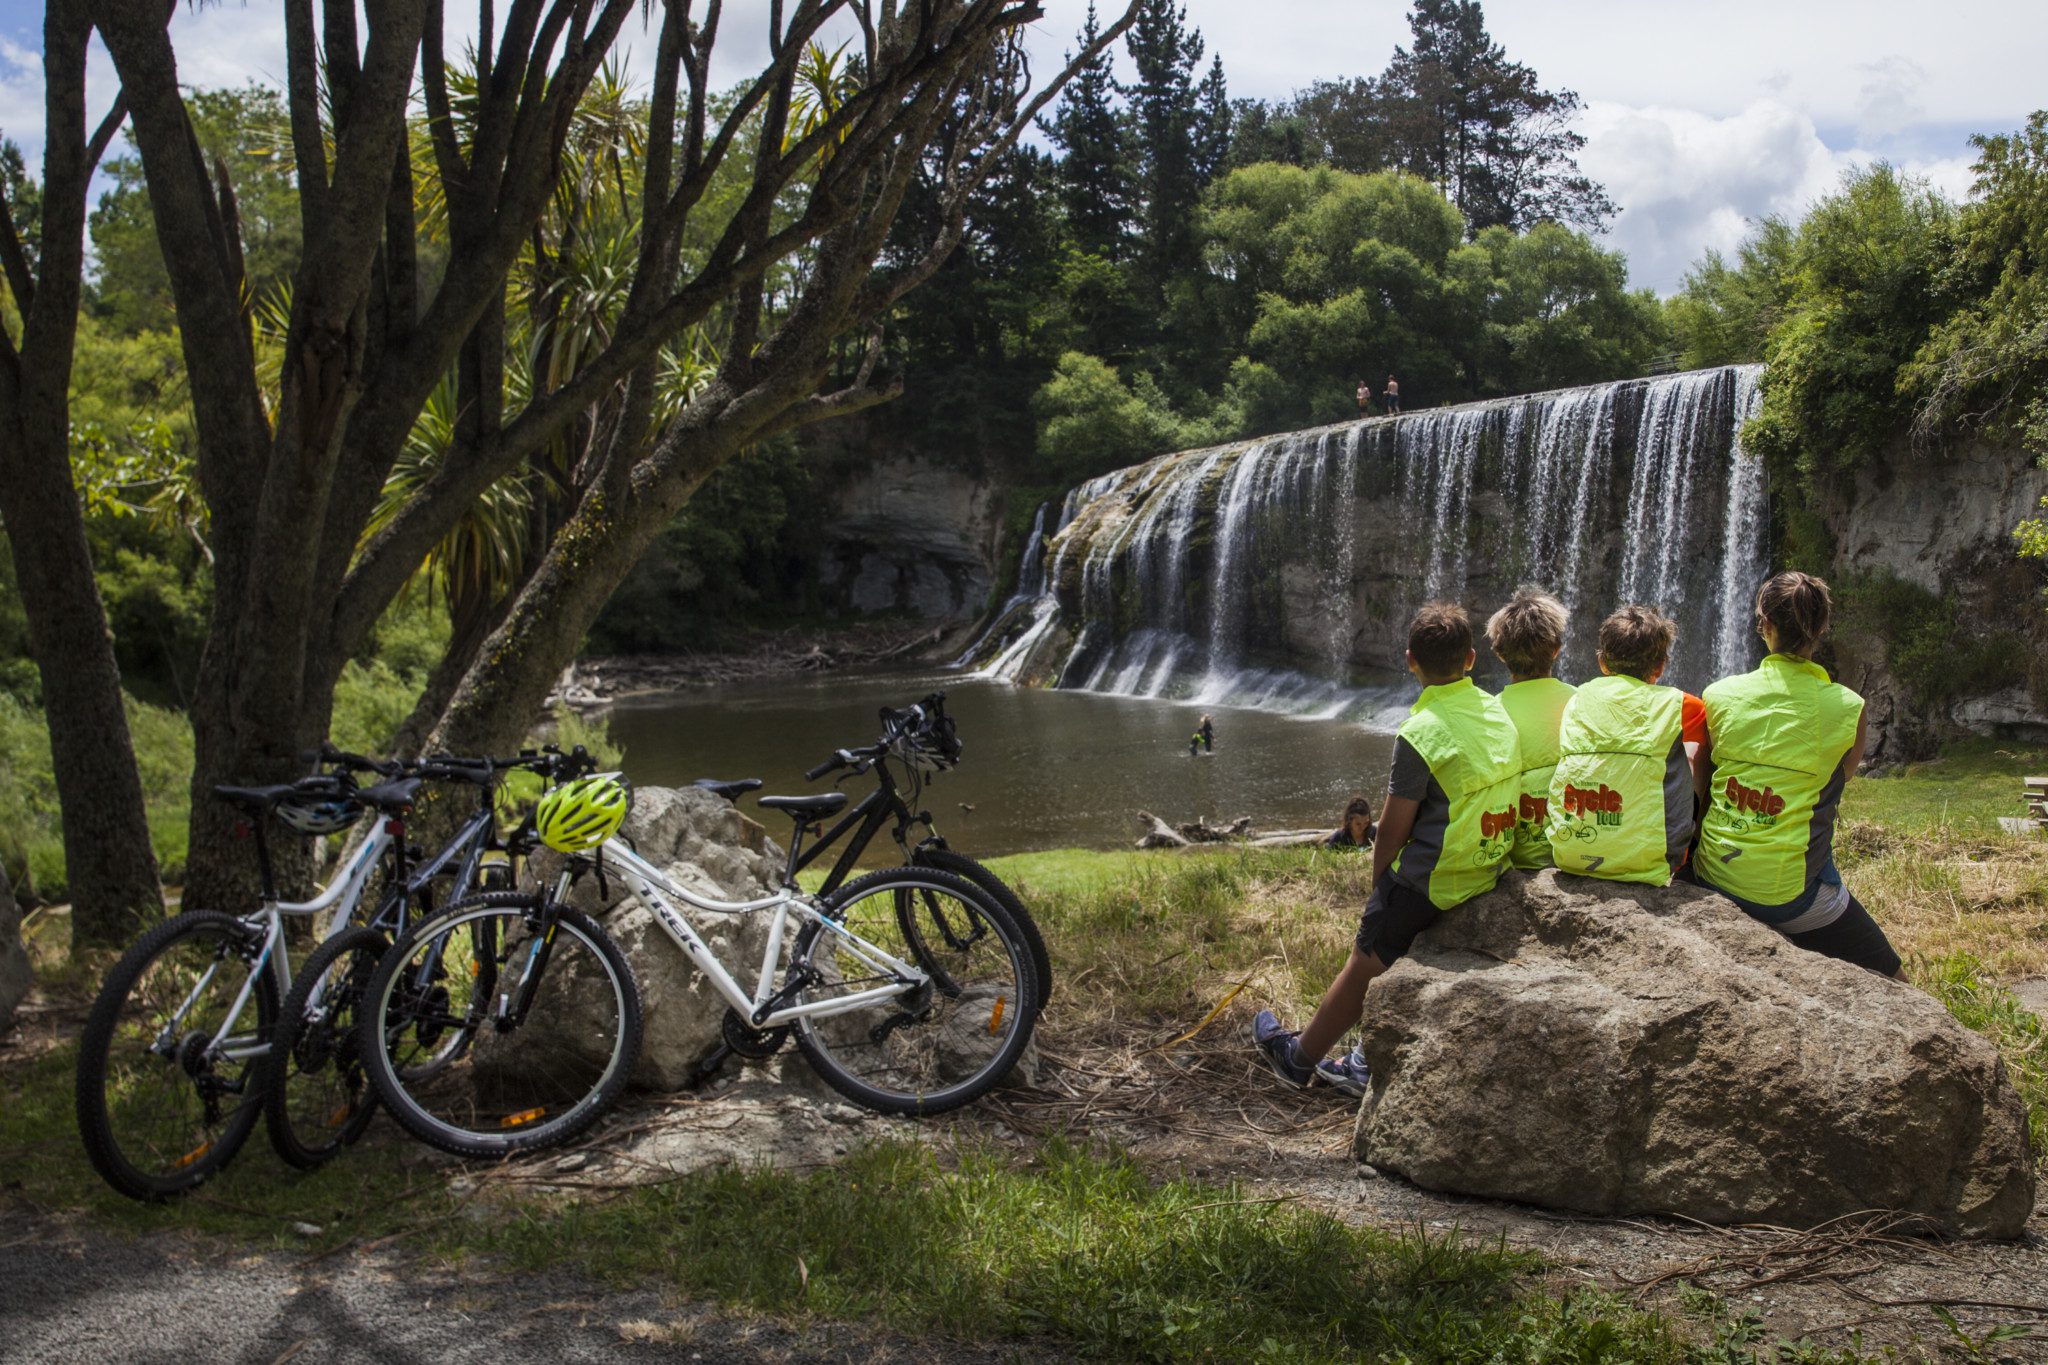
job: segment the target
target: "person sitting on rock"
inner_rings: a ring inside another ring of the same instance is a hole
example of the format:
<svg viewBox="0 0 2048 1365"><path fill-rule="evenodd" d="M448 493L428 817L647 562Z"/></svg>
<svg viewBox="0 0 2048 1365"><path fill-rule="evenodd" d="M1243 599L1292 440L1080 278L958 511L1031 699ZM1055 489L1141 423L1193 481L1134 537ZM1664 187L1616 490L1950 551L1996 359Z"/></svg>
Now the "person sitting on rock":
<svg viewBox="0 0 2048 1365"><path fill-rule="evenodd" d="M1629 604L1601 623L1598 657L1603 676L1580 685L1564 710L1559 733L1558 761L1550 781L1548 833L1556 866L1562 871L1610 880L1667 886L1685 862L1695 828L1694 777L1684 739L1685 693L1659 685L1676 632L1673 622L1653 607Z"/></svg>
<svg viewBox="0 0 2048 1365"><path fill-rule="evenodd" d="M1325 1055L1362 1016L1367 987L1407 951L1413 939L1447 911L1494 888L1512 848L1521 760L1514 723L1497 699L1475 687L1468 675L1476 660L1470 620L1456 603L1431 602L1417 611L1409 627L1408 668L1425 686L1397 734L1388 789L1374 840L1373 885L1348 962L1328 988L1308 1026L1297 1034L1283 1029L1272 1010L1260 1010L1253 1023L1253 1040L1264 1061L1286 1083L1301 1089L1317 1077L1348 1095L1363 1096L1371 1081L1366 1062L1356 1048L1340 1060Z"/></svg>
<svg viewBox="0 0 2048 1365"><path fill-rule="evenodd" d="M1491 649L1510 671L1511 681L1497 697L1516 725L1521 757L1517 817L1510 864L1528 872L1554 865L1546 827L1550 780L1558 758L1558 736L1563 713L1575 689L1551 675L1562 647L1567 615L1563 605L1546 590L1524 586L1486 622L1486 635Z"/></svg>
<svg viewBox="0 0 2048 1365"><path fill-rule="evenodd" d="M1323 846L1331 848L1362 849L1373 846L1375 834L1372 806L1368 798L1361 794L1355 794L1350 797L1336 830L1323 841Z"/></svg>
<svg viewBox="0 0 2048 1365"><path fill-rule="evenodd" d="M1831 594L1823 579L1791 571L1764 582L1756 597L1756 626L1770 653L1754 671L1718 681L1704 693L1707 739L1696 759L1698 779L1709 798L1700 839L1696 878L1799 946L1897 978L1902 962L1880 926L1845 888L1832 856L1833 835L1843 788L1860 766L1867 740L1863 698L1835 681L1811 658L1830 624Z"/></svg>

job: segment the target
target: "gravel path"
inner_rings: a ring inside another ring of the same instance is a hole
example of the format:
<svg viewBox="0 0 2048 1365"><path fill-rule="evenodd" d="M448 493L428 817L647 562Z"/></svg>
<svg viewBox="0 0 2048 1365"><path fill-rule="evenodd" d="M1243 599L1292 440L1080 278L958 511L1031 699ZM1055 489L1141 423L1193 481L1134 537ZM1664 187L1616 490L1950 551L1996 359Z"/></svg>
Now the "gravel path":
<svg viewBox="0 0 2048 1365"><path fill-rule="evenodd" d="M912 1339L842 1324L790 1326L669 1301L653 1291L616 1292L566 1277L494 1274L474 1266L461 1270L423 1267L390 1255L338 1256L314 1263L287 1250L236 1255L204 1241L168 1235L125 1240L77 1223L0 1211L0 1362L219 1363L326 1365L330 1362L378 1362L382 1365L611 1361L618 1360L975 1362L1048 1358L1035 1352Z"/></svg>

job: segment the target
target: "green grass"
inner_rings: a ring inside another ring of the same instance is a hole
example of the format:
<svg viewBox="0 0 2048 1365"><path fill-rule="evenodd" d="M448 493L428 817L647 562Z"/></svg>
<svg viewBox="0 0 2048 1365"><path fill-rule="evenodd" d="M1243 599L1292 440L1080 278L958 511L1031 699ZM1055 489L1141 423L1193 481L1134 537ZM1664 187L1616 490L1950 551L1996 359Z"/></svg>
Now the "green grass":
<svg viewBox="0 0 2048 1365"><path fill-rule="evenodd" d="M1027 1162L977 1148L946 1164L922 1146L889 1143L859 1150L834 1169L806 1175L723 1169L601 1203L493 1222L467 1241L515 1266L537 1269L567 1265L619 1286L657 1283L760 1311L878 1320L904 1331L983 1340L998 1337L1046 1340L1082 1354L1117 1359L1655 1361L1779 1359L1740 1321L1719 1324L1712 1346L1697 1345L1670 1320L1584 1291L1560 1297L1540 1286L1536 1257L1447 1235L1359 1227L1233 1186L1153 1179L1130 1159L1053 1140Z"/></svg>
<svg viewBox="0 0 2048 1365"><path fill-rule="evenodd" d="M422 1153L385 1120L372 1127L372 1139L321 1171L309 1175L288 1167L272 1153L260 1123L230 1167L181 1201L146 1205L116 1194L90 1169L78 1134L74 1110L75 1046L67 1045L29 1061L0 1066L0 1167L6 1184L35 1208L83 1211L103 1226L131 1233L168 1230L215 1235L249 1247L288 1247L309 1254L353 1240L383 1237L455 1209L457 1198L447 1192L444 1175L419 1163ZM321 1229L309 1237L294 1229L301 1224Z"/></svg>
<svg viewBox="0 0 2048 1365"><path fill-rule="evenodd" d="M1998 817L2024 814L2020 783L2023 776L2048 774L2048 750L1973 738L1949 747L1936 759L1903 765L1881 776L1856 778L1844 792L1842 814L1844 821L1871 820L1897 833L1912 835L1944 833L1965 837L1999 836Z"/></svg>

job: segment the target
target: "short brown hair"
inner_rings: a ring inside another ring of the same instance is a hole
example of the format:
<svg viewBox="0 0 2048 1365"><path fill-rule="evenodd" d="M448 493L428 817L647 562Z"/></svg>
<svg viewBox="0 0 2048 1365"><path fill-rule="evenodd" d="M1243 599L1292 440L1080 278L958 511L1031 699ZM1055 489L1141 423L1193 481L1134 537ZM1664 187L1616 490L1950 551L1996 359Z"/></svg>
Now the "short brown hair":
<svg viewBox="0 0 2048 1365"><path fill-rule="evenodd" d="M1493 651L1514 674L1524 676L1548 673L1562 646L1567 617L1564 607L1554 596L1540 587L1522 586L1508 603L1496 611L1486 623L1486 636Z"/></svg>
<svg viewBox="0 0 2048 1365"><path fill-rule="evenodd" d="M1787 571L1772 577L1759 588L1756 598L1756 617L1760 635L1766 622L1773 628L1779 651L1802 655L1810 653L1828 629L1832 605L1831 592L1826 582L1816 576L1797 571Z"/></svg>
<svg viewBox="0 0 2048 1365"><path fill-rule="evenodd" d="M1676 633L1675 624L1655 608L1639 604L1621 607L1602 622L1599 635L1599 650L1602 662L1610 672L1645 678L1667 661Z"/></svg>
<svg viewBox="0 0 2048 1365"><path fill-rule="evenodd" d="M1418 609L1411 621L1407 649L1426 677L1433 679L1463 677L1473 646L1473 637L1469 619L1463 608L1454 602L1429 602Z"/></svg>

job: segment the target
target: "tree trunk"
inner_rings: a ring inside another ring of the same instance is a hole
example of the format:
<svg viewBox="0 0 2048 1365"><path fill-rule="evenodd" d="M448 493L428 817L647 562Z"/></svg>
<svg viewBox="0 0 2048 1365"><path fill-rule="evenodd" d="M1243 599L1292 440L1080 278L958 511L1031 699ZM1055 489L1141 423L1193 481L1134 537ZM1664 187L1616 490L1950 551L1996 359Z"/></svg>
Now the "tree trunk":
<svg viewBox="0 0 2048 1365"><path fill-rule="evenodd" d="M0 452L0 516L6 523L34 655L39 669L62 819L74 945L121 943L162 912L162 899L111 637L94 575L82 509L70 473L67 399L61 389L54 393L22 392L6 437L10 452ZM25 376L25 390L37 382Z"/></svg>

